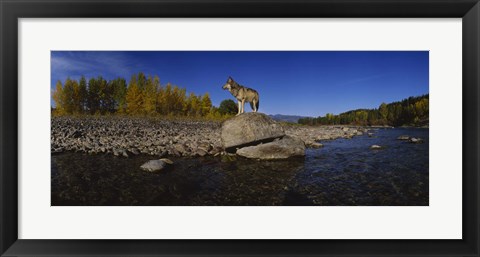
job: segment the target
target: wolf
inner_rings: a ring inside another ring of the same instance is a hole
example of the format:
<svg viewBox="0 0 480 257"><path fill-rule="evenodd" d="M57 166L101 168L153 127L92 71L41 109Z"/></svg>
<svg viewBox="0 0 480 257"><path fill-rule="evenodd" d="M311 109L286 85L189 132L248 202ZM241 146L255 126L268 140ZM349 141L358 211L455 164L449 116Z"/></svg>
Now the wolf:
<svg viewBox="0 0 480 257"><path fill-rule="evenodd" d="M259 107L259 95L257 91L253 89L243 86L234 81L230 75L227 81L221 89L227 90L237 99L238 103L238 111L237 116L244 112L244 106L245 102L249 102L253 112L257 112Z"/></svg>

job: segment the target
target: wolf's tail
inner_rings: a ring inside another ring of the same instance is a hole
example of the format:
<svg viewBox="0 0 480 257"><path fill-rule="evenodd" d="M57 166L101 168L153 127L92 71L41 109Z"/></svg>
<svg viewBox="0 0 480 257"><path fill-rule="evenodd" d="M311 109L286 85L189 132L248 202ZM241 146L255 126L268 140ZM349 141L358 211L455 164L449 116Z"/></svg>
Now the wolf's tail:
<svg viewBox="0 0 480 257"><path fill-rule="evenodd" d="M259 100L258 98L255 104L255 107L257 108L255 108L258 112L259 106ZM250 102L250 104L252 111L254 109L253 102L254 101Z"/></svg>

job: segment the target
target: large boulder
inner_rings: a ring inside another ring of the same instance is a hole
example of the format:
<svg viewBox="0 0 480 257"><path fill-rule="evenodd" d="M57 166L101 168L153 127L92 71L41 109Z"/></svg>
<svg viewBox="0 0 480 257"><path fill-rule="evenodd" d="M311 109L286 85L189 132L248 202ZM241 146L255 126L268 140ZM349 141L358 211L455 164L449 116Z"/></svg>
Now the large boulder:
<svg viewBox="0 0 480 257"><path fill-rule="evenodd" d="M221 138L223 146L228 152L246 146L273 141L274 139L283 137L285 133L281 125L268 116L262 113L257 113L249 112L237 116L227 120L222 125L221 134Z"/></svg>
<svg viewBox="0 0 480 257"><path fill-rule="evenodd" d="M266 160L286 159L291 157L298 156L305 156L305 145L303 141L299 139L288 136L286 136L281 139L271 142L254 146L245 147L238 149L236 153L241 156L248 158Z"/></svg>

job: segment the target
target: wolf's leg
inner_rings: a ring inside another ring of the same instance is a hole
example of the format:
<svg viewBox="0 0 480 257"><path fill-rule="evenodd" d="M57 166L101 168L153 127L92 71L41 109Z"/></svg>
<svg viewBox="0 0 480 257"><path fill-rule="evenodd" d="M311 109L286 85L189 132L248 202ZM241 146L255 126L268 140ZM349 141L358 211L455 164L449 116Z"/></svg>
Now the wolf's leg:
<svg viewBox="0 0 480 257"><path fill-rule="evenodd" d="M245 101L243 98L241 104L242 105L241 112L242 113L244 113L244 107Z"/></svg>
<svg viewBox="0 0 480 257"><path fill-rule="evenodd" d="M240 115L241 111L241 101L239 100L237 100L238 104L238 111L237 116Z"/></svg>
<svg viewBox="0 0 480 257"><path fill-rule="evenodd" d="M257 112L256 104L256 100L254 98L252 102L253 104L253 112Z"/></svg>

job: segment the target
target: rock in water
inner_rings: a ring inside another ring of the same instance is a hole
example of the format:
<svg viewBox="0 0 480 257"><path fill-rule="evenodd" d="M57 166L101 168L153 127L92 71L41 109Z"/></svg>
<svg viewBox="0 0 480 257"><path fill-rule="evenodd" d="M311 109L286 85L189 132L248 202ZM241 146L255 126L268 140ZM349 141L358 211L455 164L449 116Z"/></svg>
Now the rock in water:
<svg viewBox="0 0 480 257"><path fill-rule="evenodd" d="M151 160L143 164L140 168L145 171L152 172L154 172L159 171L163 169L167 166L167 162L163 161L165 160L159 159L161 160Z"/></svg>
<svg viewBox="0 0 480 257"><path fill-rule="evenodd" d="M168 164L169 164L173 165L174 163L174 162L167 158L161 158L160 160Z"/></svg>
<svg viewBox="0 0 480 257"><path fill-rule="evenodd" d="M373 145L369 148L372 149L382 149L382 147L378 145Z"/></svg>
<svg viewBox="0 0 480 257"><path fill-rule="evenodd" d="M408 140L411 138L407 135L402 135L398 137L397 136L397 140Z"/></svg>
<svg viewBox="0 0 480 257"><path fill-rule="evenodd" d="M285 136L284 138L269 143L261 144L254 146L245 147L238 149L236 153L241 156L248 158L266 160L285 159L290 157L299 156L305 156L305 145L303 141L299 139L288 136Z"/></svg>
<svg viewBox="0 0 480 257"><path fill-rule="evenodd" d="M241 147L266 142L273 141L274 139L283 137L285 133L281 125L265 114L249 112L250 113L245 113L227 120L222 124L221 133L221 138L223 146L227 151L231 151Z"/></svg>
<svg viewBox="0 0 480 257"><path fill-rule="evenodd" d="M410 138L409 142L412 143L418 143L416 144L420 143L423 143L423 139L419 138L412 138L414 137Z"/></svg>
<svg viewBox="0 0 480 257"><path fill-rule="evenodd" d="M323 147L323 144L316 142L309 142L306 144L308 147L315 148L319 148Z"/></svg>

